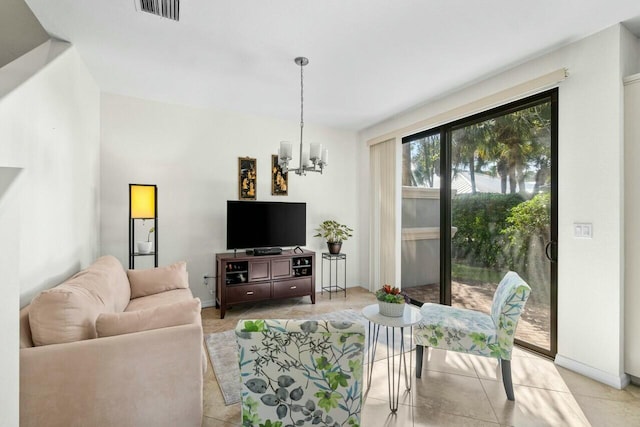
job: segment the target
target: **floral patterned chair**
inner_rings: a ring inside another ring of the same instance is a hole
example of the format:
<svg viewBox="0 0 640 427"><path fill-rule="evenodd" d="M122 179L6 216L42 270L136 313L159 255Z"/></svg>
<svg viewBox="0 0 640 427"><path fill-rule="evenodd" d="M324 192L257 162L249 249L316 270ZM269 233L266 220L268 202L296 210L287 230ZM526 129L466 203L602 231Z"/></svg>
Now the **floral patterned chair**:
<svg viewBox="0 0 640 427"><path fill-rule="evenodd" d="M499 359L501 367L504 387L509 400L515 401L511 375L511 356L517 324L531 290L528 284L515 272L508 272L501 281L495 292L490 315L466 309L437 304L425 303L421 308L423 319L419 325L413 329L417 352L416 377L421 378L424 347L432 347Z"/></svg>
<svg viewBox="0 0 640 427"><path fill-rule="evenodd" d="M359 427L360 415L362 404L362 388L365 332L363 324L341 321L305 320L240 320L235 330L238 344L241 381L242 427L289 427L306 425Z"/></svg>

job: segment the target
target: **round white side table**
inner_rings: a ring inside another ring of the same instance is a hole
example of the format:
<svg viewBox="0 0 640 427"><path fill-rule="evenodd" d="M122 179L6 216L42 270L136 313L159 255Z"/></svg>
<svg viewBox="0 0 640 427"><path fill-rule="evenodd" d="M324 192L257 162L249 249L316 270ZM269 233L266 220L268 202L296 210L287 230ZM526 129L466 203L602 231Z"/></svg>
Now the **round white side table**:
<svg viewBox="0 0 640 427"><path fill-rule="evenodd" d="M412 378L411 374L412 366L412 351L413 344L412 327L419 322L422 318L419 308L410 304L405 304L404 312L402 317L391 317L380 314L378 303L365 307L362 311L363 315L369 321L368 340L369 338L368 365L367 369L368 379L367 392L370 387L380 328L383 325L386 329L386 338L387 346L391 352L387 358L387 372L390 409L392 413L396 413L398 408L401 378L404 370L406 391L411 391ZM399 367L396 373L395 368L395 345L396 339L395 328L399 328L400 335L399 342ZM409 359L409 367L407 371L404 331L407 326L410 330Z"/></svg>

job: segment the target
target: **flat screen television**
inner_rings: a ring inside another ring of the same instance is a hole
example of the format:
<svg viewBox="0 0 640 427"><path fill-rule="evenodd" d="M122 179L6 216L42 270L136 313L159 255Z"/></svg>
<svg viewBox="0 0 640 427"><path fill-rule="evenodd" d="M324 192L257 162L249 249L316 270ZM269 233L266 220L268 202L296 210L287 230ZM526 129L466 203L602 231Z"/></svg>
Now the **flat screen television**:
<svg viewBox="0 0 640 427"><path fill-rule="evenodd" d="M227 201L227 249L244 249L305 246L306 242L306 203L255 201Z"/></svg>

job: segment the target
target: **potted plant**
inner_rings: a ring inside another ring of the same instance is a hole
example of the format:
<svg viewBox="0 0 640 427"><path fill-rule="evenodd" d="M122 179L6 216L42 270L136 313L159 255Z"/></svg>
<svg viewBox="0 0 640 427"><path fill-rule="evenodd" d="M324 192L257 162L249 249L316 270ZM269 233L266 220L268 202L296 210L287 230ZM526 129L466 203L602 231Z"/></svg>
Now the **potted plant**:
<svg viewBox="0 0 640 427"><path fill-rule="evenodd" d="M153 246L153 242L151 242L150 238L151 234L155 231L155 227L151 227L148 231L148 234L147 241L141 241L137 242L138 252L142 254L147 254L151 253Z"/></svg>
<svg viewBox="0 0 640 427"><path fill-rule="evenodd" d="M339 254L341 248L342 242L352 236L352 229L345 225L332 220L324 220L316 230L317 234L313 237L321 237L326 239L328 249L331 254Z"/></svg>
<svg viewBox="0 0 640 427"><path fill-rule="evenodd" d="M382 288L376 291L376 297L378 301L380 314L391 317L400 317L404 315L405 303L409 303L409 297L405 294L401 292L399 288L390 286L389 284L385 284Z"/></svg>

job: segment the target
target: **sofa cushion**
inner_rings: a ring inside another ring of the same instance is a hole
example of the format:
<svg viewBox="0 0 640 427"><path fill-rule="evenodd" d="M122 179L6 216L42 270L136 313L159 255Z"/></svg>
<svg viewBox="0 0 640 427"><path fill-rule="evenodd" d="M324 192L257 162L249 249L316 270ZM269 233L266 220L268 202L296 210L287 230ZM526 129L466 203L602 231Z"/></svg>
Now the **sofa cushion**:
<svg viewBox="0 0 640 427"><path fill-rule="evenodd" d="M29 322L33 343L37 346L77 341L96 337L95 321L99 314L105 312L122 312L128 304L130 296L130 290L126 274L121 264L115 257L106 256L100 258L93 264L56 287L41 292L33 300L29 307Z"/></svg>
<svg viewBox="0 0 640 427"><path fill-rule="evenodd" d="M182 301L171 304L160 305L155 307L137 311L132 311L120 313L103 313L99 315L96 321L96 329L98 337L104 337L124 334L187 324L200 323L200 319L201 303L198 297L190 300Z"/></svg>
<svg viewBox="0 0 640 427"><path fill-rule="evenodd" d="M184 289L189 287L188 282L188 275L185 262L178 262L171 265L164 267L142 270L128 270L127 275L130 283L132 299L155 294L174 289Z"/></svg>
<svg viewBox="0 0 640 427"><path fill-rule="evenodd" d="M26 348L35 347L32 339L31 331L29 323L29 304L27 306L21 309L19 314L20 332L20 348Z"/></svg>
<svg viewBox="0 0 640 427"><path fill-rule="evenodd" d="M155 307L160 305L169 304L181 301L189 300L193 298L193 295L190 289L177 289L134 299L132 299L127 307L126 306L125 312L142 310Z"/></svg>

